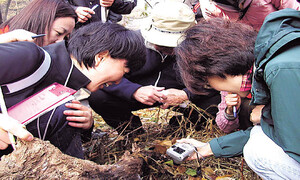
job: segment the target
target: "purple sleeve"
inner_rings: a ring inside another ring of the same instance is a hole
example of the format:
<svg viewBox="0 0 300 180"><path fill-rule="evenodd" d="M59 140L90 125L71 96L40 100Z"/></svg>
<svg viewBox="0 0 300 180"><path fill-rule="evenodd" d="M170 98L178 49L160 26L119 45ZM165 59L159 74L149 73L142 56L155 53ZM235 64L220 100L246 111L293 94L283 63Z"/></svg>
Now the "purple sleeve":
<svg viewBox="0 0 300 180"><path fill-rule="evenodd" d="M135 83L134 83L123 77L120 83L119 84L115 84L108 87L103 88L102 90L104 90L106 92L127 100L131 100L133 99L133 95L135 91L141 87L142 87L142 85Z"/></svg>

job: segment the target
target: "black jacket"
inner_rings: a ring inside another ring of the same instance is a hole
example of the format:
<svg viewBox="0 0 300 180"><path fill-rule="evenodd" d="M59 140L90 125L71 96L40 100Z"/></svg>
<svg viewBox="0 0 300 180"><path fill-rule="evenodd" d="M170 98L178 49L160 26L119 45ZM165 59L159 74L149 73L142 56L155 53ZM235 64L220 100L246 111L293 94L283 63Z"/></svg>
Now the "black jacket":
<svg viewBox="0 0 300 180"><path fill-rule="evenodd" d="M80 25L84 25L93 22L100 21L101 19L101 10L99 3L99 0L68 0L68 1L72 6L75 10L78 6L81 6L91 8L97 4L99 5L94 11L95 11L95 14L91 16L93 17L84 23L77 23ZM109 13L108 14L109 17L110 15L111 10L113 13L120 14L130 14L133 9L136 5L137 4L137 0L115 0L111 7L108 8Z"/></svg>
<svg viewBox="0 0 300 180"><path fill-rule="evenodd" d="M13 42L7 43L0 44L0 65L1 69L0 74L0 85L5 89L7 83L12 83L27 77L37 70L44 60L45 52L33 43L27 42ZM68 109L63 104L55 109L54 114L50 113L54 111L46 113L39 117L39 121L34 121L26 125L27 130L32 133L36 137L40 137L39 130L40 128L42 137L46 131L46 127L48 127L45 139L50 141L54 145L59 148L62 152L79 158L83 158L83 154L81 146L81 137L82 129L76 128L69 126L63 111ZM62 42L43 47L51 57L51 62L50 67L46 74L40 80L26 88L16 92L11 93L9 92L4 93L4 97L7 107L8 108L34 94L52 84L55 82L62 84L64 84L70 70L71 64L71 60L69 54L66 49L65 43ZM87 85L91 81L74 66L67 86L77 90ZM0 156L9 152L9 148L4 151L0 150ZM84 131L85 135L90 135L92 128L88 131Z"/></svg>
<svg viewBox="0 0 300 180"><path fill-rule="evenodd" d="M14 82L21 79L25 78L35 71L40 65L44 59L44 51L33 43L27 42L14 42L10 43L6 43L0 44L0 65L1 69L0 74L0 85ZM71 66L71 60L69 54L67 50L64 42L60 42L44 47L51 57L51 63L50 68L45 76L40 80L36 83L18 92L13 93L9 94L3 94L8 108L15 104L21 101L55 82L62 84L64 84L69 71ZM91 81L74 66L71 76L67 85L69 87L77 90L85 86Z"/></svg>

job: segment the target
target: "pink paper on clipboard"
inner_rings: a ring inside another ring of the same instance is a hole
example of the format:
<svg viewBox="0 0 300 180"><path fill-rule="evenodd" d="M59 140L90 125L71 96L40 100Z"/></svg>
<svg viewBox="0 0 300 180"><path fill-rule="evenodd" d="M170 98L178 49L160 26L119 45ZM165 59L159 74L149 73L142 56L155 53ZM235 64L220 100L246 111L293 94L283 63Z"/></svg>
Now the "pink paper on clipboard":
<svg viewBox="0 0 300 180"><path fill-rule="evenodd" d="M59 106L73 99L74 99L73 94L77 91L70 88L64 86L58 83L53 83L53 84L35 94L16 104L8 109L8 115L17 120L21 123L26 125L27 124L33 121L33 120L46 113L58 106Z"/></svg>

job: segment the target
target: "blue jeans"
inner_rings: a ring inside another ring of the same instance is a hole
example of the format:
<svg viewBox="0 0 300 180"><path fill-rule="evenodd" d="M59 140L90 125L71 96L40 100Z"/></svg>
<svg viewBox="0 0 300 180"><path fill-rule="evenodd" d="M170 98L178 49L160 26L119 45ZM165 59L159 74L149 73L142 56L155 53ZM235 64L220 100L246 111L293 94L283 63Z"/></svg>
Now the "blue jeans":
<svg viewBox="0 0 300 180"><path fill-rule="evenodd" d="M250 134L250 138L246 144L243 151L245 160L250 168L261 177L264 179L276 180L279 179L289 179L293 180L296 179L300 179L300 163L295 160L286 154L283 149L270 139L262 130L261 126L254 126Z"/></svg>

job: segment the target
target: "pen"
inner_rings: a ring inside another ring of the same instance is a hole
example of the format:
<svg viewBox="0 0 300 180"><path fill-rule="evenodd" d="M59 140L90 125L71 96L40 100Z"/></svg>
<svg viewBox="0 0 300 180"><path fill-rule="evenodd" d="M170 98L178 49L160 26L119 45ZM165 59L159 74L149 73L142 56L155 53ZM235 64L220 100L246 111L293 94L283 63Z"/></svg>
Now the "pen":
<svg viewBox="0 0 300 180"><path fill-rule="evenodd" d="M233 115L235 119L237 117L237 113L236 106L233 106Z"/></svg>
<svg viewBox="0 0 300 180"><path fill-rule="evenodd" d="M95 5L90 9L94 10L100 5L97 4Z"/></svg>
<svg viewBox="0 0 300 180"><path fill-rule="evenodd" d="M2 92L2 88L0 86L0 102L2 113L7 116L8 116L8 114L4 99ZM9 139L14 150L15 150L15 143L16 145L15 140L13 134L12 135L9 131L8 133Z"/></svg>
<svg viewBox="0 0 300 180"><path fill-rule="evenodd" d="M45 36L47 34L41 34L32 36L31 35L32 39Z"/></svg>

